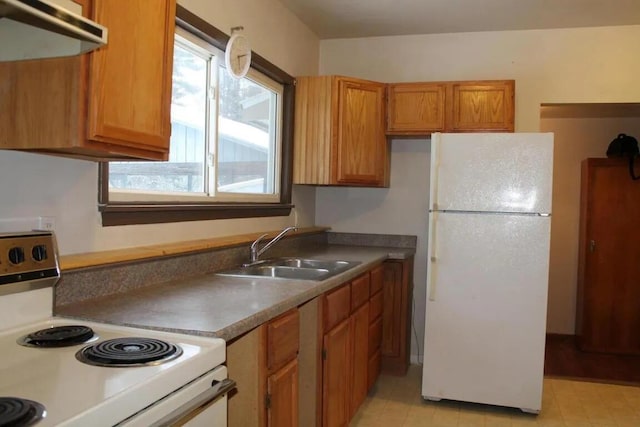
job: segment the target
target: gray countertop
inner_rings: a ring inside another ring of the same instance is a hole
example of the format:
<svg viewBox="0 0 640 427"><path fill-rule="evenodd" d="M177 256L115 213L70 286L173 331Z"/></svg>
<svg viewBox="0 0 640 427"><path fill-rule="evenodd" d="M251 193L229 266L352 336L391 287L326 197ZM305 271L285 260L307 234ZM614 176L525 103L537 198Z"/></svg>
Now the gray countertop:
<svg viewBox="0 0 640 427"><path fill-rule="evenodd" d="M212 274L153 285L122 293L57 307L56 315L114 324L221 338L228 341L239 336L276 316L352 279L386 259L404 259L414 254L414 249L331 245L324 249L302 252L296 255L318 259L337 259L362 262L351 269L323 281L311 281L264 278L238 278Z"/></svg>

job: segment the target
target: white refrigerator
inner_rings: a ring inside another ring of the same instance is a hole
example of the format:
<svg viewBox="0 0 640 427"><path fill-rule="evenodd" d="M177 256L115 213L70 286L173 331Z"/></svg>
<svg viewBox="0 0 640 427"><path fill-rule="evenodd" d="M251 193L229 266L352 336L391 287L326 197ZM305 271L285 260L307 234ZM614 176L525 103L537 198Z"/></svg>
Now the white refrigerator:
<svg viewBox="0 0 640 427"><path fill-rule="evenodd" d="M447 399L519 408L526 412L537 413L541 410L548 284L553 156L553 133L441 134L435 133L431 139L431 167L427 286L422 391L423 398L431 400Z"/></svg>

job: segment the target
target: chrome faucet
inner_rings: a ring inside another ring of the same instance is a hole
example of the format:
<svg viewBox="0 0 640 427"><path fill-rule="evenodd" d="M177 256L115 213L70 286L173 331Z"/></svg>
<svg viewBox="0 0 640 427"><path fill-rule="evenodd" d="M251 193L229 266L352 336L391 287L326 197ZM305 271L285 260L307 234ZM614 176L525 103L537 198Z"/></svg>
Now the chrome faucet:
<svg viewBox="0 0 640 427"><path fill-rule="evenodd" d="M287 233L290 231L297 231L297 227L293 226L284 229L276 236L270 241L260 249L257 248L262 239L266 237L269 234L264 234L257 238L251 245L250 251L251 257L251 263L257 262L261 254L262 254L272 246L278 241Z"/></svg>

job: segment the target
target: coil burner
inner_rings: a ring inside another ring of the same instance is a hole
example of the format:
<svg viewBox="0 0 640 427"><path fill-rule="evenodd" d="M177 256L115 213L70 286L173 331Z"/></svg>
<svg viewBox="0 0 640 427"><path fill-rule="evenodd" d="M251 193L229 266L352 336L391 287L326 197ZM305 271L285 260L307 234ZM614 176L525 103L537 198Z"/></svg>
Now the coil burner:
<svg viewBox="0 0 640 427"><path fill-rule="evenodd" d="M182 349L177 346L161 340L148 338L132 337L127 337L108 340L87 346L76 353L76 358L85 363L92 365L110 367L126 367L156 365L164 363L179 357L182 353Z"/></svg>
<svg viewBox="0 0 640 427"><path fill-rule="evenodd" d="M0 426L5 426L26 427L34 424L46 416L46 412L44 406L37 402L31 400L14 397L0 397Z"/></svg>
<svg viewBox="0 0 640 427"><path fill-rule="evenodd" d="M87 343L98 339L98 337L91 328L80 325L65 325L43 329L29 334L21 338L17 342L21 345L31 347L51 348L64 347Z"/></svg>

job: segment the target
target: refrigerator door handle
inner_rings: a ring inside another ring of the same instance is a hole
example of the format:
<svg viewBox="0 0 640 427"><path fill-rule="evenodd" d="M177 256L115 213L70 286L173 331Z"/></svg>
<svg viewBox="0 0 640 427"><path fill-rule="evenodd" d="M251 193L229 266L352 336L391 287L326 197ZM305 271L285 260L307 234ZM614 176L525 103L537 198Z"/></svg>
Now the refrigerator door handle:
<svg viewBox="0 0 640 427"><path fill-rule="evenodd" d="M433 211L432 216L430 242L431 252L429 258L430 263L429 266L429 293L428 297L429 301L435 301L436 297L437 257L437 237L437 227L438 211Z"/></svg>

